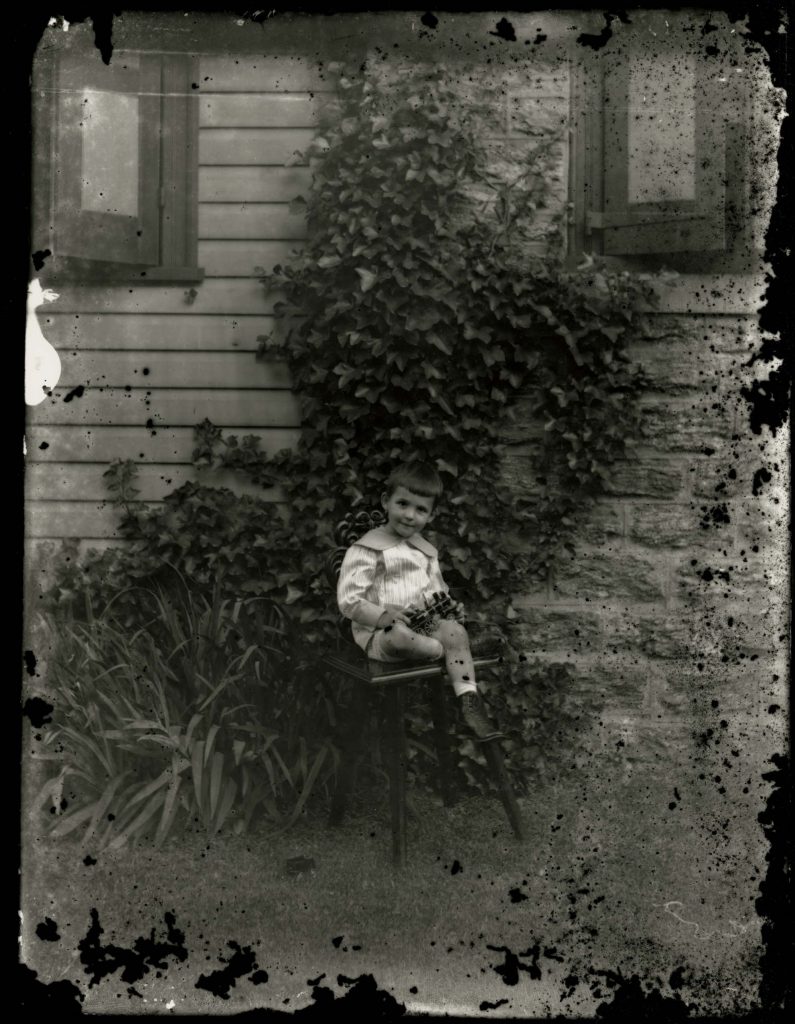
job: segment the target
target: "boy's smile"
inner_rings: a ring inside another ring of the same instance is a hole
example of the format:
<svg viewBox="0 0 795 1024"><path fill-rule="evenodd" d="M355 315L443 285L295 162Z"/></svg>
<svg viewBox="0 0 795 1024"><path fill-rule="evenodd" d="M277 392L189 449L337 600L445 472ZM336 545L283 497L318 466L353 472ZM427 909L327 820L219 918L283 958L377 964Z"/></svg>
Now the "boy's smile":
<svg viewBox="0 0 795 1024"><path fill-rule="evenodd" d="M400 484L391 496L382 495L382 505L387 515L387 523L386 528L399 537L406 539L421 531L432 518L434 499L414 493Z"/></svg>

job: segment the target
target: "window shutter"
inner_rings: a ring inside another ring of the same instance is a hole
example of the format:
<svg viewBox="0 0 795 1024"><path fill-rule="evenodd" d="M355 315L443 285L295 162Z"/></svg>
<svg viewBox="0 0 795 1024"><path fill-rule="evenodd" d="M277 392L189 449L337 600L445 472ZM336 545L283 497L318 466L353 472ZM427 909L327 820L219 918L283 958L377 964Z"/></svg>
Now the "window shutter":
<svg viewBox="0 0 795 1024"><path fill-rule="evenodd" d="M141 54L115 54L111 66L66 55L59 61L56 140L58 164L54 187L54 254L58 256L126 264L158 264L160 248L159 225L161 62L157 56Z"/></svg>
<svg viewBox="0 0 795 1024"><path fill-rule="evenodd" d="M161 261L164 265L188 267L196 263L197 255L198 199L198 96L193 91L199 76L197 60L187 55L171 54L163 64L163 94L161 151L162 155L161 226Z"/></svg>
<svg viewBox="0 0 795 1024"><path fill-rule="evenodd" d="M719 78L707 62L689 54L636 52L604 71L604 177L603 210L589 213L589 227L603 230L603 250L606 255L629 255L723 251L726 247L725 187L726 141L718 93Z"/></svg>

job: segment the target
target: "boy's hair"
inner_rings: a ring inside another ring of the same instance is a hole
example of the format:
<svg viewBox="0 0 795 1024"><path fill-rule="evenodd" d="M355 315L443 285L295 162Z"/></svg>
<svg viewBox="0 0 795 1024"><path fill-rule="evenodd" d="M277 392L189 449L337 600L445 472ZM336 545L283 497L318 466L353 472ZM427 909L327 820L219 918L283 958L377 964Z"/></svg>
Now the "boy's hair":
<svg viewBox="0 0 795 1024"><path fill-rule="evenodd" d="M434 499L434 504L441 497L443 490L442 481L434 467L426 463L413 461L401 464L392 471L384 487L389 498L400 485L416 494Z"/></svg>

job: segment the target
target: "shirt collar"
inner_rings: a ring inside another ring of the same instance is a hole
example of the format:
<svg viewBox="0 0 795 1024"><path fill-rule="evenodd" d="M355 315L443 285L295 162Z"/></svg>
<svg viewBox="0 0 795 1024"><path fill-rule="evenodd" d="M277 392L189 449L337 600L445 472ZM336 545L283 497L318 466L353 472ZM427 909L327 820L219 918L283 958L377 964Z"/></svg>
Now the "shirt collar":
<svg viewBox="0 0 795 1024"><path fill-rule="evenodd" d="M374 550L382 551L404 542L413 546L431 558L437 554L437 549L419 534L415 534L408 538L401 538L388 531L383 527L378 527L364 534L356 543Z"/></svg>

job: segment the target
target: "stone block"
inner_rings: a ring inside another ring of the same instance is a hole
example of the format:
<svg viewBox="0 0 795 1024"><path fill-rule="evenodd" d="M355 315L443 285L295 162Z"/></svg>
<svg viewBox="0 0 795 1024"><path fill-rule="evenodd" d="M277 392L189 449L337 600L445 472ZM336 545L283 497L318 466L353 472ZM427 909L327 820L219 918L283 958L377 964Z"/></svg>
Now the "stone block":
<svg viewBox="0 0 795 1024"><path fill-rule="evenodd" d="M715 500L735 499L753 495L754 475L758 468L758 464L748 464L734 458L734 445L722 445L720 450L715 451L709 456L703 456L694 461L693 470L689 478L689 490L694 497Z"/></svg>
<svg viewBox="0 0 795 1024"><path fill-rule="evenodd" d="M528 496L537 490L536 472L534 468L535 462L532 456L526 454L522 455L506 454L502 458L500 464L500 475L502 482L508 486L514 494Z"/></svg>
<svg viewBox="0 0 795 1024"><path fill-rule="evenodd" d="M600 695L602 710L600 716L603 720L618 720L629 726L643 720L648 705L650 670L645 657L634 655L619 655L603 655L598 662L590 666L587 672L587 679L592 692Z"/></svg>
<svg viewBox="0 0 795 1024"><path fill-rule="evenodd" d="M603 633L602 624L597 614L581 609L557 609L553 607L539 608L525 604L520 599L513 604L520 617L519 621L511 626L511 634L516 643L530 656L535 652L562 650L574 653L586 653L591 645L598 645Z"/></svg>
<svg viewBox="0 0 795 1024"><path fill-rule="evenodd" d="M627 536L632 540L649 547L658 548L685 548L698 541L701 529L698 515L692 506L670 502L635 502L627 504Z"/></svg>
<svg viewBox="0 0 795 1024"><path fill-rule="evenodd" d="M636 342L629 346L628 353L644 370L650 390L679 392L693 388L707 393L710 387L734 388L734 374L739 372L742 357L736 354L711 351L708 342L693 338L677 339L665 338L653 343Z"/></svg>
<svg viewBox="0 0 795 1024"><path fill-rule="evenodd" d="M647 656L657 659L684 659L690 656L693 637L692 621L689 613L670 614L658 613L654 615L641 615L636 618L639 638L638 647Z"/></svg>
<svg viewBox="0 0 795 1024"><path fill-rule="evenodd" d="M693 601L737 598L745 602L762 602L769 604L771 595L778 595L780 583L765 564L740 553L740 549L709 550L700 545L692 548L686 555L679 556L673 566L675 596L683 600Z"/></svg>
<svg viewBox="0 0 795 1024"><path fill-rule="evenodd" d="M664 601L664 570L657 563L623 549L601 547L586 549L582 546L571 561L563 562L555 569L552 590L553 598L569 600L587 600L597 601L626 599L642 602Z"/></svg>
<svg viewBox="0 0 795 1024"><path fill-rule="evenodd" d="M626 531L624 507L622 503L610 500L600 500L590 506L585 512L582 522L577 528L577 536L587 543L597 545L602 544L613 538L623 537Z"/></svg>
<svg viewBox="0 0 795 1024"><path fill-rule="evenodd" d="M649 396L643 398L639 404L640 416L640 442L645 446L658 450L673 452L701 452L706 447L717 449L728 443L732 433L734 418L733 408L730 403L703 396L695 400L666 398L661 396Z"/></svg>
<svg viewBox="0 0 795 1024"><path fill-rule="evenodd" d="M674 458L663 459L638 456L637 458L616 463L612 468L610 478L605 482L604 489L607 494L616 496L664 498L673 499L680 495L685 478L685 464L683 460Z"/></svg>
<svg viewBox="0 0 795 1024"><path fill-rule="evenodd" d="M749 664L733 664L723 661L719 652L699 651L693 660L672 661L665 671L665 699L678 701L682 709L681 714L694 725L710 726L718 738L721 718L727 722L726 730L738 723L747 722L748 716L764 722L775 718L778 712L770 711L771 706L786 707L786 677L773 659L766 657Z"/></svg>

